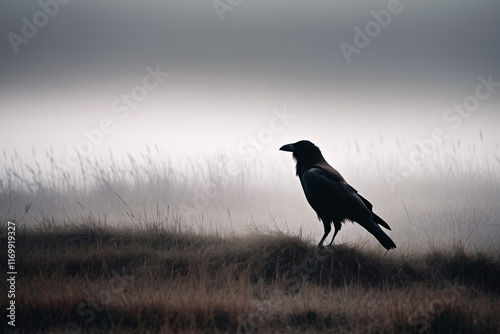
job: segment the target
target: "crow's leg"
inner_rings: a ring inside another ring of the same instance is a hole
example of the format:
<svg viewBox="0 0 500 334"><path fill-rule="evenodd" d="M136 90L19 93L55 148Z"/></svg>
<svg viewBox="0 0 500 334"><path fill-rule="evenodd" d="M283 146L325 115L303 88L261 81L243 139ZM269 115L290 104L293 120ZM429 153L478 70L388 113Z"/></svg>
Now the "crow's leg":
<svg viewBox="0 0 500 334"><path fill-rule="evenodd" d="M330 247L332 245L336 235L337 235L337 234L339 230L337 229L336 228L332 239L329 245Z"/></svg>
<svg viewBox="0 0 500 334"><path fill-rule="evenodd" d="M322 245L326 237L327 237L331 230L331 225L330 221L327 221L323 220L324 230L325 232L323 236L318 245L318 248L323 248L323 246Z"/></svg>
<svg viewBox="0 0 500 334"><path fill-rule="evenodd" d="M335 229L335 231L331 241L329 245L330 246L332 245L335 238L337 234L341 228L341 223L334 223Z"/></svg>

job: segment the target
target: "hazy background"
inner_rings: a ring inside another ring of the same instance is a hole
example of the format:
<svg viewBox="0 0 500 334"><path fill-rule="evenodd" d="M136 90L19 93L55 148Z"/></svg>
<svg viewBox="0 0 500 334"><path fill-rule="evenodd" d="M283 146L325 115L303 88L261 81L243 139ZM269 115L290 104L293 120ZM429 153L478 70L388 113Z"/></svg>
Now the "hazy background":
<svg viewBox="0 0 500 334"><path fill-rule="evenodd" d="M500 1L401 1L400 10L348 63L339 44L354 44L356 26L363 30L374 18L370 11L387 10L388 1L242 1L234 7L225 1L71 1L56 8L53 1L41 1L54 11L45 24L40 2L0 1L0 148L2 152L1 217L19 217L26 204L33 201L30 216L74 214L82 205L87 213L127 212L117 194L132 208L170 207L202 225L232 226L238 231L252 222L285 224L319 239L322 229L302 194L291 156L277 149L283 144L308 138L322 148L328 161L340 170L351 184L374 203L377 212L387 218L394 231L391 235L399 245L417 237L424 241L474 235L477 245L498 245L499 153L500 93L496 91L459 124L443 120L444 112L474 94L480 76L500 82ZM123 117L113 105L142 84L148 67L170 73ZM419 148L414 142L428 140L436 127L444 131L447 144L437 145L422 165L408 173L400 164ZM84 133L97 128L104 118L112 122L112 130L97 139L80 158L86 163L68 163L70 152L87 140ZM42 19L41 27L14 50L8 33L22 36L24 24ZM359 228L349 226L338 238L356 239ZM231 169L228 165L237 165L227 183L215 171ZM208 192L209 203L194 203L196 194ZM394 188L388 180L388 175L405 175ZM229 6L221 18L214 4ZM151 164L145 156L155 161L157 168L141 175ZM286 122L276 118L277 113L291 115ZM104 186L98 175L115 180ZM95 181L106 189L92 192ZM207 188L211 182L218 185L212 193ZM87 166L87 177L81 177L83 165ZM175 184L164 184L169 177L177 180ZM70 183L77 188L69 197ZM100 168L91 162L101 160Z"/></svg>

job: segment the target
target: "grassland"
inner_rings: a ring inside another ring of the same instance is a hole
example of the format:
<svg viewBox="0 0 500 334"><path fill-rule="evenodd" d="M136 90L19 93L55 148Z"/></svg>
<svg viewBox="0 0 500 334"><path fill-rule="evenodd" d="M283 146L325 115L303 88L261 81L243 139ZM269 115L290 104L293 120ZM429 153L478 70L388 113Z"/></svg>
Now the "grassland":
<svg viewBox="0 0 500 334"><path fill-rule="evenodd" d="M334 247L318 250L316 245L322 229L304 198L290 159L266 158L265 154L249 162L227 154L192 159L166 155L159 150L146 150L143 156L135 156L83 159L77 169L57 164L56 154L50 151L27 158L5 152L0 174L0 279L5 282L7 255L5 247L7 221L17 221L16 250L16 328L7 325L7 285L0 285L1 332L26 333L301 333L500 333L500 259L498 217L500 158L497 151L485 152L454 143L435 152L393 192L383 177L385 169L394 170L403 148L398 146L392 155L383 141L364 146L347 147L347 153L332 152L337 161L330 161L368 198L392 227L391 236L399 247L388 253L376 243L358 236L359 226L346 225L338 236Z"/></svg>
<svg viewBox="0 0 500 334"><path fill-rule="evenodd" d="M249 224L264 226L273 223L272 216L280 226L286 225L294 235L301 228L307 233L319 239L323 231L313 211L307 203L295 174L293 159L288 155L281 155L277 147L270 152L258 152L249 159L234 152L224 152L205 154L166 151L158 147L146 147L141 154L120 154L110 151L94 156L82 157L79 165L75 167L65 165L55 150L35 151L25 156L14 152L4 152L0 170L0 221L19 220L31 202L31 208L22 221L29 225L35 225L44 217L55 217L62 222L72 222L77 218L93 216L112 224L127 225L134 224L138 217L143 219L173 211L183 216L183 225L240 233L246 231ZM500 210L498 203L500 196L500 145L487 149L483 142L477 145L451 140L445 145L439 146L411 173L400 166L399 159L406 159L415 147L411 142L388 142L381 137L379 141L367 142L349 141L325 147L325 156L361 194L371 201L377 213L390 224L398 249L427 249L429 244L449 243L455 240L464 240L475 249L488 249L499 244L500 231L497 227ZM360 230L348 224L339 235L340 240L354 242L364 235L357 234ZM402 175L393 191L386 177L386 171Z"/></svg>
<svg viewBox="0 0 500 334"><path fill-rule="evenodd" d="M341 244L320 250L315 247L315 242L299 234L293 235L276 230L255 230L244 235L217 235L184 227L182 219L172 214L153 220L143 221L127 228L114 226L92 218L61 222L47 219L35 227L25 227L19 221L16 241L18 274L16 285L17 326L14 331L6 322L6 300L1 298L1 315L4 332L31 333L185 333L305 333L500 333L500 287L497 282L500 272L500 256L498 252L469 251L465 246L457 244L420 252L386 252L379 248L372 249L362 244ZM0 294L5 297L7 287L2 284ZM6 252L2 251L0 261L4 266Z"/></svg>

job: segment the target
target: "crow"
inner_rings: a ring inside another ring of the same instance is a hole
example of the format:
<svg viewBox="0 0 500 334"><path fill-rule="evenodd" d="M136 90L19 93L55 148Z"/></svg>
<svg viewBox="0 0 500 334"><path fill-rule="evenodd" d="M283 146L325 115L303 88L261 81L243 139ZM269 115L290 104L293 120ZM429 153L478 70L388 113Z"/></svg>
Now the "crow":
<svg viewBox="0 0 500 334"><path fill-rule="evenodd" d="M378 225L390 230L389 225L372 211L372 204L357 192L358 191L349 185L337 170L330 166L324 158L319 148L309 141L304 140L282 146L279 150L292 152L296 163L296 174L299 178L308 202L318 215L318 219L324 223L324 234L318 245L319 248L323 248L323 242L330 232L332 222L335 230L330 246L341 228L341 224L346 220L357 222L367 230L388 250L396 247L395 243L386 235Z"/></svg>

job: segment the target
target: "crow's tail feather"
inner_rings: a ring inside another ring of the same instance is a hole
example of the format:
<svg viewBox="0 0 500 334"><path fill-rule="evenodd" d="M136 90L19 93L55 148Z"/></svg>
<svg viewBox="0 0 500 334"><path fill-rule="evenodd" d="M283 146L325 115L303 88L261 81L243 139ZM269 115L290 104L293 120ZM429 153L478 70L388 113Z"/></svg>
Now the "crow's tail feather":
<svg viewBox="0 0 500 334"><path fill-rule="evenodd" d="M388 250L395 248L396 248L396 246L392 239L379 227L375 221L371 220L367 220L361 224L366 229Z"/></svg>
<svg viewBox="0 0 500 334"><path fill-rule="evenodd" d="M380 225L389 230L391 230L390 226L381 218L377 215L373 213L373 220L379 225Z"/></svg>

